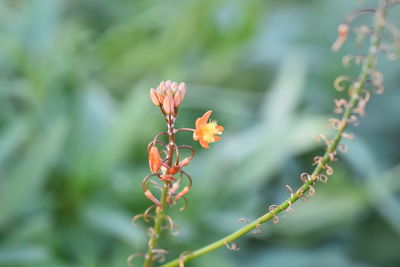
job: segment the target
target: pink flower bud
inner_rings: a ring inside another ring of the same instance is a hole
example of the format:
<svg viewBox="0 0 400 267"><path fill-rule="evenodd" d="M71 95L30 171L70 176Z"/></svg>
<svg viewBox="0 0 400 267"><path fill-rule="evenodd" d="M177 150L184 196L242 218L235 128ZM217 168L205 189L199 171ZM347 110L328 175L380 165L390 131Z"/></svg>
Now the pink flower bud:
<svg viewBox="0 0 400 267"><path fill-rule="evenodd" d="M183 101L183 97L181 91L177 91L174 95L174 101L175 107L179 107L179 106L182 102Z"/></svg>
<svg viewBox="0 0 400 267"><path fill-rule="evenodd" d="M185 96L186 92L186 85L183 81L181 84L180 82L178 89L182 94L183 98Z"/></svg>
<svg viewBox="0 0 400 267"><path fill-rule="evenodd" d="M160 106L161 103L160 102L157 96L157 95L156 91L152 88L150 90L150 97L154 105L159 106Z"/></svg>
<svg viewBox="0 0 400 267"><path fill-rule="evenodd" d="M174 112L175 104L173 97L171 95L167 95L164 100L162 105L165 112L165 113L169 115L173 113Z"/></svg>

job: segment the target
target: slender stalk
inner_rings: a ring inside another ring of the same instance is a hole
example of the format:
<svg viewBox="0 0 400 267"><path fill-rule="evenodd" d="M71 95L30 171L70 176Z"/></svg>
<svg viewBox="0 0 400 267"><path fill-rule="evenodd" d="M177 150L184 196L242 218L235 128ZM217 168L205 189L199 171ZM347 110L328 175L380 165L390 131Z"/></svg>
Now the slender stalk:
<svg viewBox="0 0 400 267"><path fill-rule="evenodd" d="M148 249L145 255L145 259L143 267L151 267L154 259L154 250L157 246L158 242L161 232L161 227L165 217L165 209L167 201L168 190L170 186L169 182L164 182L163 188L160 201L161 207L156 207L156 216L153 230L155 231L149 233L150 238L148 244ZM169 137L168 150L168 165L171 166L173 160L175 148L175 142L174 117L169 114L166 118L168 127L168 131L167 133Z"/></svg>
<svg viewBox="0 0 400 267"><path fill-rule="evenodd" d="M352 92L348 103L341 119L341 125L322 158L307 181L289 198L269 212L249 223L233 233L228 235L221 239L186 255L180 255L182 256L161 266L164 267L169 267L178 266L180 263L188 261L210 252L228 244L256 228L258 226L266 222L291 206L295 202L302 197L303 194L308 191L319 178L319 176L324 169L326 164L330 161L330 156L336 149L348 124L354 109L358 103L358 102L368 80L369 74L371 70L375 69L377 62L377 54L382 32L384 25L384 19L386 15L387 1L380 1L380 6L376 13L374 23L375 31L371 38L371 42L367 59L364 62L359 76L357 82L353 83L349 91Z"/></svg>
<svg viewBox="0 0 400 267"><path fill-rule="evenodd" d="M161 197L161 202L160 202L163 209L159 207L156 208L156 215L154 229L154 233L150 233L150 239L148 245L148 250L145 256L145 260L143 266L146 267L151 267L152 265L154 253L153 254L153 249L155 249L158 243L158 239L160 235L161 231L161 226L164 219L164 215L165 215L164 209L166 204L166 199L168 190L168 186L165 182L163 189Z"/></svg>

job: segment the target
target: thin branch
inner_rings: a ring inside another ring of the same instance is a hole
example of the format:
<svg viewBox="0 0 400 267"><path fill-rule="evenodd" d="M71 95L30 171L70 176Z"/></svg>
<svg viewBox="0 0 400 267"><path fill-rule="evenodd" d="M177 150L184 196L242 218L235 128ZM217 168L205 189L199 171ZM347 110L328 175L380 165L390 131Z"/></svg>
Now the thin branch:
<svg viewBox="0 0 400 267"><path fill-rule="evenodd" d="M371 38L371 42L367 58L363 64L362 69L357 81L352 84L349 90L352 93L341 119L342 124L334 138L329 145L325 153L317 165L313 172L305 182L291 197L272 209L267 213L236 231L215 242L201 248L195 251L186 253L178 258L161 266L164 267L171 267L181 265L186 262L224 246L228 244L256 228L260 225L275 217L281 212L285 210L302 197L304 193L313 188L313 186L318 180L320 175L330 160L330 155L335 152L353 113L353 108L354 110L360 100L371 70L375 69L377 62L377 58L378 48L380 44L381 36L384 25L383 21L386 15L387 1L380 1L380 8L376 10L374 24L375 29Z"/></svg>

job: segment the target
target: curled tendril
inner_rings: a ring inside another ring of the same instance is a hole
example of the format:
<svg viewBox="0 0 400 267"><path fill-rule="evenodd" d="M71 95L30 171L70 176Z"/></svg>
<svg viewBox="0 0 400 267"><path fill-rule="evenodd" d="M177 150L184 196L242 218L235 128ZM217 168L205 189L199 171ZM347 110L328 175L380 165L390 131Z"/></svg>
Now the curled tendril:
<svg viewBox="0 0 400 267"><path fill-rule="evenodd" d="M185 197L180 198L184 201L184 205L178 209L181 211L181 212L185 210L186 209L188 205L188 201L186 197Z"/></svg>
<svg viewBox="0 0 400 267"><path fill-rule="evenodd" d="M323 157L319 156L315 156L313 160L313 165L322 165L320 166L324 168L323 164L322 166ZM311 175L310 178L311 180Z"/></svg>
<svg viewBox="0 0 400 267"><path fill-rule="evenodd" d="M143 253L137 253L130 255L127 259L127 263L129 267L134 267L133 263L132 263L134 258L139 257L145 257L145 254Z"/></svg>
<svg viewBox="0 0 400 267"><path fill-rule="evenodd" d="M309 196L303 194L301 197L302 202L304 203L308 202L310 198L309 197Z"/></svg>
<svg viewBox="0 0 400 267"><path fill-rule="evenodd" d="M193 147L186 145L182 145L177 147L179 148L177 149L189 149L191 151L191 155L189 157L190 160L194 157L195 153L195 151Z"/></svg>
<svg viewBox="0 0 400 267"><path fill-rule="evenodd" d="M328 147L329 145L330 147L331 142L324 134L320 134L316 136L317 143L318 142L322 139Z"/></svg>
<svg viewBox="0 0 400 267"><path fill-rule="evenodd" d="M300 180L304 183L308 182L306 181L311 181L312 179L311 180L311 175L307 173L305 173L305 172L300 175Z"/></svg>
<svg viewBox="0 0 400 267"><path fill-rule="evenodd" d="M188 254L189 256L191 252L189 251L185 251L181 253L179 257L179 267L184 267L184 264L185 258Z"/></svg>
<svg viewBox="0 0 400 267"><path fill-rule="evenodd" d="M334 172L332 167L327 164L326 163L324 167L326 171L326 174L330 176L330 175L334 174L332 173Z"/></svg>
<svg viewBox="0 0 400 267"><path fill-rule="evenodd" d="M240 248L236 242L234 242L231 244L230 244L227 242L225 242L225 245L227 249L231 250L236 251L240 250Z"/></svg>
<svg viewBox="0 0 400 267"><path fill-rule="evenodd" d="M169 230L173 236L176 236L180 234L180 230L178 226L174 224L174 223L171 217L166 215L165 218L167 221L169 223L161 228L165 229L169 229Z"/></svg>
<svg viewBox="0 0 400 267"><path fill-rule="evenodd" d="M378 10L374 9L366 8L360 8L362 9L357 9L352 12L349 15L348 14L344 20L344 24L348 24L350 23L356 18L361 15L366 14L373 14Z"/></svg>
<svg viewBox="0 0 400 267"><path fill-rule="evenodd" d="M153 141L149 143L148 148L149 149L151 145L155 145L155 143L164 144L166 147L166 144L162 142L161 141L157 142L159 137L163 135L168 135L168 133L166 132L162 132L158 133L154 138Z"/></svg>
<svg viewBox="0 0 400 267"><path fill-rule="evenodd" d="M174 200L174 204L181 198L189 192L192 186L192 180L191 178L185 171L181 170L181 172L187 179L189 184L186 186L178 193L177 194Z"/></svg>
<svg viewBox="0 0 400 267"><path fill-rule="evenodd" d="M340 76L335 79L333 84L335 89L340 92L344 91L344 90L349 88L350 86L354 81L351 77L346 75L341 75L343 76ZM349 85L343 85L344 83Z"/></svg>
<svg viewBox="0 0 400 267"><path fill-rule="evenodd" d="M384 92L384 88L383 81L384 80L383 75L380 71L376 70L370 70L369 74L371 79L370 81L375 88L376 88L375 93L378 94L378 95L383 93Z"/></svg>
<svg viewBox="0 0 400 267"><path fill-rule="evenodd" d="M387 45L381 45L379 48L379 50L385 53L387 59L390 60L395 60L399 58L400 54L400 53L397 52L395 47L391 47Z"/></svg>
<svg viewBox="0 0 400 267"><path fill-rule="evenodd" d="M368 90L364 90L364 97L360 97L358 102L358 106L354 109L353 108L353 113L360 114L361 116L365 116L365 109L366 105L370 98L370 92Z"/></svg>
<svg viewBox="0 0 400 267"><path fill-rule="evenodd" d="M148 216L149 217L153 219L156 217L152 215L149 215L149 211L150 212L152 208L155 208L155 205L151 205L151 206L147 208L143 214L139 214L133 217L131 221L131 224L136 227L137 227L136 222L139 218L144 218L142 219L146 222L149 222Z"/></svg>
<svg viewBox="0 0 400 267"><path fill-rule="evenodd" d="M171 230L170 231L171 233L174 229L174 223L171 217L167 215L164 217L167 221L168 223L167 229Z"/></svg>
<svg viewBox="0 0 400 267"><path fill-rule="evenodd" d="M248 224L249 223L247 219L243 217L241 218L240 218L236 221L240 224Z"/></svg>
<svg viewBox="0 0 400 267"><path fill-rule="evenodd" d="M155 255L153 259L155 262L156 260L160 263L161 263L165 262L166 256L167 253L168 255L168 251L164 249L152 249L152 253Z"/></svg>
<svg viewBox="0 0 400 267"><path fill-rule="evenodd" d="M257 235L255 234L259 234L263 231L262 230L263 225L261 224L257 224L255 228L257 228L250 233Z"/></svg>
<svg viewBox="0 0 400 267"><path fill-rule="evenodd" d="M315 188L312 186L310 186L309 189L309 196L314 196L315 194Z"/></svg>
<svg viewBox="0 0 400 267"><path fill-rule="evenodd" d="M270 205L268 208L269 212L272 212L279 206L275 205Z"/></svg>
<svg viewBox="0 0 400 267"><path fill-rule="evenodd" d="M344 112L344 108L342 108L348 105L347 100L346 100L342 98L340 99L334 99L335 106L334 113L339 114L343 113Z"/></svg>
<svg viewBox="0 0 400 267"><path fill-rule="evenodd" d="M293 198L294 197L292 188L288 185L285 185L285 187L290 193L291 198Z"/></svg>
<svg viewBox="0 0 400 267"><path fill-rule="evenodd" d="M342 63L344 67L348 67L350 64L353 59L356 65L361 65L366 59L366 55L364 54L347 54L349 55L345 55L342 60Z"/></svg>
<svg viewBox="0 0 400 267"><path fill-rule="evenodd" d="M323 174L319 174L318 176L318 180L323 183L327 183L328 181L328 176Z"/></svg>
<svg viewBox="0 0 400 267"><path fill-rule="evenodd" d="M389 8L391 6L397 5L395 4L400 4L400 0L390 0L388 4Z"/></svg>
<svg viewBox="0 0 400 267"><path fill-rule="evenodd" d="M339 144L338 143L338 148L340 152L345 153L348 151L348 148L346 144L341 144L343 143Z"/></svg>
<svg viewBox="0 0 400 267"><path fill-rule="evenodd" d="M363 43L367 36L371 36L374 32L374 30L369 27L365 25L361 25L361 26L355 28L354 31L356 35L355 42L357 47L361 47L362 43Z"/></svg>
<svg viewBox="0 0 400 267"><path fill-rule="evenodd" d="M348 118L347 123L352 124L355 126L359 126L360 123L357 117L358 116L352 115L351 115L349 119Z"/></svg>
<svg viewBox="0 0 400 267"><path fill-rule="evenodd" d="M330 152L329 155L328 153L329 159L331 162L336 161L337 161L337 157L336 156L337 152L336 151L332 151L334 152Z"/></svg>
<svg viewBox="0 0 400 267"><path fill-rule="evenodd" d="M291 214L291 213L294 209L293 210L293 205L291 201L289 199L288 203L288 207L284 210L288 213Z"/></svg>
<svg viewBox="0 0 400 267"><path fill-rule="evenodd" d="M151 192L148 188L147 185L148 180L153 177L159 175L154 173L145 177L142 182L142 186L145 196L150 199L153 203L162 209L162 207L159 201Z"/></svg>
<svg viewBox="0 0 400 267"><path fill-rule="evenodd" d="M155 237L156 233L153 227L149 227L147 230L147 233L150 238L151 239L154 235ZM149 248L153 248L150 242L152 241L150 239L148 244L149 246Z"/></svg>
<svg viewBox="0 0 400 267"><path fill-rule="evenodd" d="M273 223L275 224L279 223L279 217L276 215L274 215L273 218Z"/></svg>
<svg viewBox="0 0 400 267"><path fill-rule="evenodd" d="M343 122L343 121L336 118L332 118L328 119L328 126L333 128L334 129L339 130L343 128L345 124L345 122Z"/></svg>
<svg viewBox="0 0 400 267"><path fill-rule="evenodd" d="M391 41L396 42L398 42L400 38L400 31L398 27L390 22L391 21L385 20L385 26L388 31L392 34L393 40Z"/></svg>
<svg viewBox="0 0 400 267"><path fill-rule="evenodd" d="M346 133L344 132L340 135L342 135L342 137L350 140L354 140L354 134L350 133Z"/></svg>

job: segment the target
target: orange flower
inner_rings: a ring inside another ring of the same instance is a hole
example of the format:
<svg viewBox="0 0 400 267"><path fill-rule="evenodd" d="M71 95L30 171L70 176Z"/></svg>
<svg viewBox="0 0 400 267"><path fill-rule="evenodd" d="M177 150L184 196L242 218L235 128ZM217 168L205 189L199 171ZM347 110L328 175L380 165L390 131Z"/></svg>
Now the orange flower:
<svg viewBox="0 0 400 267"><path fill-rule="evenodd" d="M149 150L148 155L149 153L149 163L150 169L152 173L156 173L160 170L161 164L161 160L159 152L156 146L154 145L152 145Z"/></svg>
<svg viewBox="0 0 400 267"><path fill-rule="evenodd" d="M211 110L205 113L202 117L197 119L195 124L196 128L193 134L193 139L197 141L197 139L202 147L207 149L209 148L208 144L211 143L215 142L221 139L220 137L214 135L220 135L224 129L222 126L217 125L217 121L213 121L207 122L212 112Z"/></svg>

